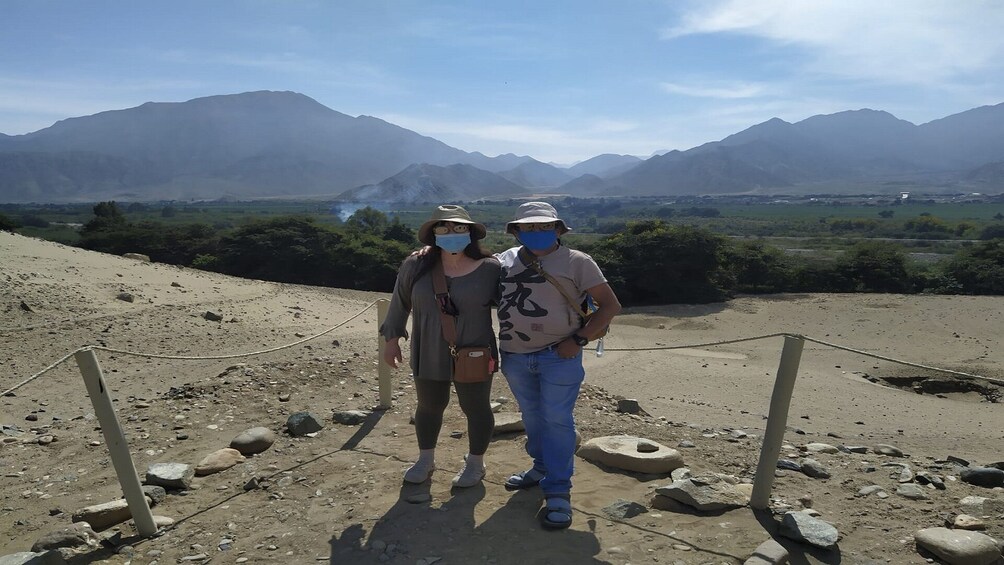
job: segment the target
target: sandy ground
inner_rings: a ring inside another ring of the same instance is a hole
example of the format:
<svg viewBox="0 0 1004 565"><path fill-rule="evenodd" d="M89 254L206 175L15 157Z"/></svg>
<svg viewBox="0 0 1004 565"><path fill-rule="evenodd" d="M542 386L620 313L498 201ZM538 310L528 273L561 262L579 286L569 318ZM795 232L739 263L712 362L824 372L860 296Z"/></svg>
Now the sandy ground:
<svg viewBox="0 0 1004 565"><path fill-rule="evenodd" d="M540 491L505 492L505 476L527 465L520 434L497 435L487 456L488 474L483 486L452 492L449 484L466 450L464 421L455 401L448 410L431 485L404 486L400 477L417 450L409 418L416 401L406 370L393 373L393 408L376 412L360 427L332 423L332 410L372 408L378 401L375 300L387 295L252 281L100 254L0 232L0 391L9 389L81 346L94 345L145 353L192 356L234 355L273 348L342 325L320 337L281 351L231 359L169 360L97 351L141 479L150 463L175 462L194 464L247 428L265 425L280 434L272 448L218 474L197 478L189 491L171 494L153 510L177 522L156 538L142 539L128 522L102 533L122 533L118 548L103 547L80 557L77 562L168 563L203 553L202 562L345 563L638 563L738 564L775 531L775 520L746 508L709 515L652 509L653 490L671 479L616 471L578 459L573 492L575 523L569 531L547 532L537 524ZM807 294L740 298L721 304L631 309L615 321L602 358L587 352L587 382L576 415L583 438L630 433L673 447L687 439L697 447L680 449L689 468L753 479L784 338L775 337L724 345L701 344L789 332L878 355L1003 379L1004 297ZM931 373L806 341L788 419L786 456L811 441L850 445L894 444L916 471L952 455L983 465L1004 460L1004 407L974 392L921 394L866 379ZM70 514L84 506L114 500L122 493L78 369L71 359L0 399L0 422L7 427L0 453L0 554L27 551L39 536L70 524ZM926 563L911 539L917 529L943 525L967 494L1003 498L1004 493L955 481L946 467L948 488L920 501L854 497L860 487L880 483L892 494L896 485L882 456L869 453L816 456L834 475L826 481L784 471L775 480L772 506L779 510L810 504L843 535L837 550L825 552L778 538L792 553L792 563ZM314 437L293 438L283 432L290 413L307 410L324 419L326 427ZM603 509L620 499L644 504L648 511L628 519L611 518ZM503 378L497 377L493 396L505 402L501 411L517 410ZM617 398L637 398L646 415L616 413ZM987 516L988 534L1004 538L1004 517ZM430 501L413 505L407 498L428 492ZM257 476L263 487L245 491L242 485ZM206 310L223 315L222 323L205 320ZM53 443L37 444L40 435L53 435ZM133 303L116 298L121 292L133 294Z"/></svg>

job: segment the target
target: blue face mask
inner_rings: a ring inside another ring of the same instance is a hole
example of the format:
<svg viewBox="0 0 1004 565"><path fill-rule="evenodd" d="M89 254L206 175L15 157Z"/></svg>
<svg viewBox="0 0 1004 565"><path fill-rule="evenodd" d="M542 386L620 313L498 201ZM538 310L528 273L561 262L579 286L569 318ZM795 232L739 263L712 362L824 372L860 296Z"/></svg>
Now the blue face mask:
<svg viewBox="0 0 1004 565"><path fill-rule="evenodd" d="M472 242L470 234L462 234L451 233L449 234L435 235L436 245L445 251L454 254L461 252Z"/></svg>
<svg viewBox="0 0 1004 565"><path fill-rule="evenodd" d="M541 231L519 232L517 237L520 242L532 251L545 251L551 249L557 242L557 234L555 230L549 231Z"/></svg>

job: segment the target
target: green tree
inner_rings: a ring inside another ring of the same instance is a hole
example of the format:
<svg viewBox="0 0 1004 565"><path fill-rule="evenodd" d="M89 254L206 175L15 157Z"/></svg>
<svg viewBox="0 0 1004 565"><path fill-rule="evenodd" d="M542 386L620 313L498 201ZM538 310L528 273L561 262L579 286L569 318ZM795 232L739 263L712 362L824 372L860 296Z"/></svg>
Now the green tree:
<svg viewBox="0 0 1004 565"><path fill-rule="evenodd" d="M351 230L374 235L382 235L388 227L389 222L386 214L372 207L368 206L358 210L349 217L345 223L345 227Z"/></svg>
<svg viewBox="0 0 1004 565"><path fill-rule="evenodd" d="M688 226L671 226L659 220L632 223L623 231L602 240L589 250L603 267L608 279L624 304L705 303L723 299L729 290L722 285L729 275L722 267L723 252L726 242L724 238L707 231Z"/></svg>
<svg viewBox="0 0 1004 565"><path fill-rule="evenodd" d="M13 232L20 227L15 221L4 214L0 213L0 231L6 231Z"/></svg>
<svg viewBox="0 0 1004 565"><path fill-rule="evenodd" d="M757 293L773 293L787 291L791 286L793 272L791 263L781 250L767 245L761 241L742 241L728 246L725 255L725 263L733 273L734 287L738 292Z"/></svg>
<svg viewBox="0 0 1004 565"><path fill-rule="evenodd" d="M836 270L853 286L849 290L860 292L908 292L912 290L906 264L906 257L902 250L895 246L881 242L865 241L856 244L837 260Z"/></svg>
<svg viewBox="0 0 1004 565"><path fill-rule="evenodd" d="M978 239L983 240L990 240L1000 238L1004 238L1004 225L993 224L985 227L980 233Z"/></svg>
<svg viewBox="0 0 1004 565"><path fill-rule="evenodd" d="M87 233L124 227L127 223L126 219L117 205L114 201L108 201L99 203L93 207L94 218L87 222L80 231L85 234Z"/></svg>
<svg viewBox="0 0 1004 565"><path fill-rule="evenodd" d="M892 210L883 210L878 213L878 214L881 218L888 219L889 219L893 217L895 212Z"/></svg>
<svg viewBox="0 0 1004 565"><path fill-rule="evenodd" d="M970 294L991 295L1004 295L1004 237L981 242L959 251L947 264L945 268L945 275L958 283L962 293Z"/></svg>

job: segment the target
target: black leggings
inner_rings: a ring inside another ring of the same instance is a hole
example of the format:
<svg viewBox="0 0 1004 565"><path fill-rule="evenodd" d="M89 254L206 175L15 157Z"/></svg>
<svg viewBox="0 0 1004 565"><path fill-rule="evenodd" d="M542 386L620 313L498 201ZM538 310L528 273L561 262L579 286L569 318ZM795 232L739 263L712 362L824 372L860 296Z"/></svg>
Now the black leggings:
<svg viewBox="0 0 1004 565"><path fill-rule="evenodd" d="M473 455L481 455L486 452L494 429L494 417L490 405L491 379L484 382L474 383L452 383L457 393L459 403L468 423L469 452ZM435 449L442 425L444 412L450 401L450 381L445 381L417 378L414 380L418 401L418 405L415 414L415 426L419 449Z"/></svg>

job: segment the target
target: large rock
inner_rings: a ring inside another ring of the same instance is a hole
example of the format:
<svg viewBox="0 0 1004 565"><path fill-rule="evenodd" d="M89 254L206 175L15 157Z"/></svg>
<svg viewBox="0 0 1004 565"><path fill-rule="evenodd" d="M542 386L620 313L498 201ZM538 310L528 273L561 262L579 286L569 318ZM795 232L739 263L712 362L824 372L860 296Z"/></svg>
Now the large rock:
<svg viewBox="0 0 1004 565"><path fill-rule="evenodd" d="M323 425L317 417L309 412L302 411L291 414L288 418L286 424L288 433L295 438L319 431L323 429Z"/></svg>
<svg viewBox="0 0 1004 565"><path fill-rule="evenodd" d="M773 539L768 539L759 545L744 563L744 565L782 565L788 563L789 557L789 553L785 547Z"/></svg>
<svg viewBox="0 0 1004 565"><path fill-rule="evenodd" d="M229 468L241 462L245 461L245 457L237 449L229 448L222 448L208 455L199 462L195 468L195 476L205 476L220 472Z"/></svg>
<svg viewBox="0 0 1004 565"><path fill-rule="evenodd" d="M954 530L942 527L937 527L920 530L913 535L917 545L927 550L950 565L990 565L1001 558L1001 553L993 538L981 533L969 531Z"/></svg>
<svg viewBox="0 0 1004 565"><path fill-rule="evenodd" d="M263 452L273 445L276 439L276 434L271 429L264 427L255 427L244 431L233 439L230 444L230 447L237 450L242 454L246 456Z"/></svg>
<svg viewBox="0 0 1004 565"><path fill-rule="evenodd" d="M960 478L965 482L978 486L990 488L999 487L1004 487L1004 471L996 468L988 467L973 467L975 468L963 469L960 474Z"/></svg>
<svg viewBox="0 0 1004 565"><path fill-rule="evenodd" d="M122 257L137 260L145 262L152 262L149 256L145 254L135 253L124 253Z"/></svg>
<svg viewBox="0 0 1004 565"><path fill-rule="evenodd" d="M594 438L584 443L577 451L577 455L587 460L624 470L650 474L665 474L684 466L682 455L676 450L650 440L632 436L620 435Z"/></svg>
<svg viewBox="0 0 1004 565"><path fill-rule="evenodd" d="M146 475L145 484L161 486L167 489L184 490L189 488L196 472L193 467L187 464L179 463L156 463L149 466Z"/></svg>
<svg viewBox="0 0 1004 565"><path fill-rule="evenodd" d="M749 493L738 485L733 484L714 476L706 476L690 478L676 481L669 485L656 488L657 497L666 497L686 505L699 511L710 512L725 510L746 506L749 502Z"/></svg>
<svg viewBox="0 0 1004 565"><path fill-rule="evenodd" d="M521 413L506 412L495 413L493 434L511 433L524 431L525 427L522 418Z"/></svg>
<svg viewBox="0 0 1004 565"><path fill-rule="evenodd" d="M786 512L782 519L778 532L782 536L804 543L827 549L836 545L839 538L839 532L834 526L816 518L805 512Z"/></svg>
<svg viewBox="0 0 1004 565"><path fill-rule="evenodd" d="M95 549L99 544L99 538L88 522L77 522L67 527L45 534L34 543L31 549L34 552L42 552L62 548L90 547Z"/></svg>
<svg viewBox="0 0 1004 565"><path fill-rule="evenodd" d="M71 515L71 522L86 522L95 530L102 530L114 525L127 521L132 517L131 512L125 499L119 499L110 502L89 506L79 510Z"/></svg>

